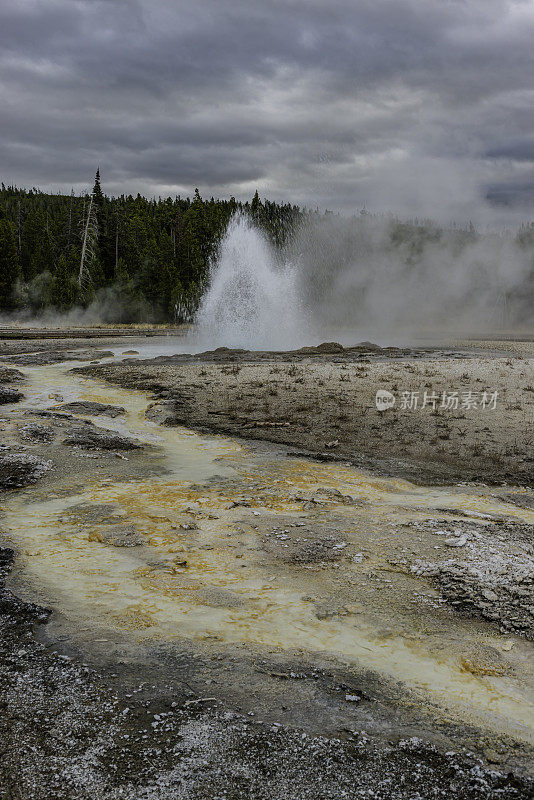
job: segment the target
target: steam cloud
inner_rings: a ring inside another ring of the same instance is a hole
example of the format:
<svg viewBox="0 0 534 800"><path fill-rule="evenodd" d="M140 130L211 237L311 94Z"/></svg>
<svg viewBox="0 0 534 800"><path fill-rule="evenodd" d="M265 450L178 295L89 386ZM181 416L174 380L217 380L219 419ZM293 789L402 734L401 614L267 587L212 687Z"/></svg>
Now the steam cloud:
<svg viewBox="0 0 534 800"><path fill-rule="evenodd" d="M61 311L49 305L49 288L52 278L51 272L42 272L28 283L18 288L18 296L25 307L0 314L0 325L43 328L50 327L64 328L80 326L90 326L104 324L161 323L166 321L161 309L153 307L144 299L123 291L119 285L100 288L94 293L94 297L86 307L77 306L67 311Z"/></svg>
<svg viewBox="0 0 534 800"><path fill-rule="evenodd" d="M477 333L531 329L534 322L534 238L531 230L522 243L511 232L478 234L472 229L441 229L430 224L409 225L389 218L366 215L351 219L329 215L310 219L304 224L293 243L289 258L299 261L301 296L318 335L349 329L362 337L379 339L435 332L450 333Z"/></svg>
<svg viewBox="0 0 534 800"><path fill-rule="evenodd" d="M197 320L201 341L210 346L229 346L256 349L290 349L332 337L348 345L369 337L380 343L402 343L415 336L491 334L529 328L534 321L534 237L531 230L525 229L522 242L512 233L476 233L473 228L442 229L431 223L404 223L394 219L363 214L352 218L328 215L308 216L285 253L277 253L249 220L242 216L232 219L212 270L211 286L205 296Z"/></svg>
<svg viewBox="0 0 534 800"><path fill-rule="evenodd" d="M363 339L392 344L405 342L416 335L477 335L532 331L534 324L534 226L523 229L521 236L510 232L480 234L465 228L440 228L430 222L413 224L366 214L354 218L319 214L307 216L283 253L275 250L261 231L245 215L236 215L230 222L211 270L211 279L197 316L197 345L203 347L229 346L256 349L289 349L334 338L348 345ZM78 308L63 314L48 309L36 317L32 313L3 315L1 323L43 326L91 325L101 323L163 321L159 310L122 293L116 286L100 290L86 310ZM35 306L46 280L41 276L27 288Z"/></svg>

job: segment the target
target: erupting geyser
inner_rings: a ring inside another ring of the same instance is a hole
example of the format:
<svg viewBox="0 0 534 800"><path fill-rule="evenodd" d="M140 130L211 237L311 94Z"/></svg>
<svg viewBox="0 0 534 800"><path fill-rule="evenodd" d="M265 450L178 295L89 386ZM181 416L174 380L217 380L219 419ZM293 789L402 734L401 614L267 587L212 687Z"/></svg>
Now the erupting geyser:
<svg viewBox="0 0 534 800"><path fill-rule="evenodd" d="M212 346L242 347L249 349L288 349L305 344L307 329L306 318L300 299L298 272L293 264L281 261L261 231L244 214L236 214L231 220L211 269L210 286L201 304L197 319L200 337L205 344Z"/></svg>

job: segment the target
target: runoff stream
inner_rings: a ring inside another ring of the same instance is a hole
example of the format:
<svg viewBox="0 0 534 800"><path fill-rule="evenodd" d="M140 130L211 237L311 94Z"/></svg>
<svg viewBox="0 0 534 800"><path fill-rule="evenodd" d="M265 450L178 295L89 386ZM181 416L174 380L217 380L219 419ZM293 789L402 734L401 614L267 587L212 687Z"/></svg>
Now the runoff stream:
<svg viewBox="0 0 534 800"><path fill-rule="evenodd" d="M410 563L444 549L443 537L428 532L444 518L468 520L475 530L482 519L496 517L534 524L534 511L511 504L495 490L467 485L425 488L402 480L377 477L348 465L322 463L286 455L278 449L156 424L145 415L152 399L142 391L123 390L71 372L72 363L24 368L26 381L22 403L4 408L4 414L21 420L31 410L51 410L63 403L82 400L122 406L126 413L116 418L75 415L138 440L146 449L108 455L138 464L137 471L112 479L104 468L91 474L82 489L72 475L58 478L57 491L42 491L37 484L2 500L2 528L19 556L11 584L19 595L43 603L62 616L65 629L82 636L88 648L117 634L127 637L132 653L160 643L177 646L185 640L201 645L248 648L252 652L298 653L320 662L322 657L339 661L347 669L367 670L404 689L411 700L433 708L436 717L532 743L534 724L533 685L528 671L531 644L486 622L466 619L444 603L435 588L411 571ZM101 459L100 454L69 449L81 459ZM150 466L145 475L138 469L145 459Z"/></svg>

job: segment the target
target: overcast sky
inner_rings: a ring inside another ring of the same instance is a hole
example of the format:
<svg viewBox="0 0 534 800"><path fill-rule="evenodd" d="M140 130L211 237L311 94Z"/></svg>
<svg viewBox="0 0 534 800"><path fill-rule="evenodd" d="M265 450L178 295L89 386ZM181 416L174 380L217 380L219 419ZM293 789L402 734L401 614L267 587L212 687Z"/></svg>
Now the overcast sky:
<svg viewBox="0 0 534 800"><path fill-rule="evenodd" d="M3 182L78 192L89 188L98 164L106 193L191 194L196 185L204 195L248 197L257 189L263 197L350 212L366 205L370 210L487 221L534 218L534 0L128 0L0 0L0 171Z"/></svg>

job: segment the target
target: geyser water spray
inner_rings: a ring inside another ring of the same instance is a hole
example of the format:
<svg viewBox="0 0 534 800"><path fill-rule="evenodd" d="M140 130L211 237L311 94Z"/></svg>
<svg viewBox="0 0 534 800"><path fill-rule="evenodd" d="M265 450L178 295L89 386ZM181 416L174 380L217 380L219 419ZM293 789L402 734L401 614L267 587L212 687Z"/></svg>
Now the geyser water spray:
<svg viewBox="0 0 534 800"><path fill-rule="evenodd" d="M289 349L305 344L308 326L300 297L298 271L295 265L281 260L265 236L245 214L237 214L232 217L211 268L210 285L202 301L197 317L198 333L202 343L210 347L224 346L251 349Z"/></svg>

